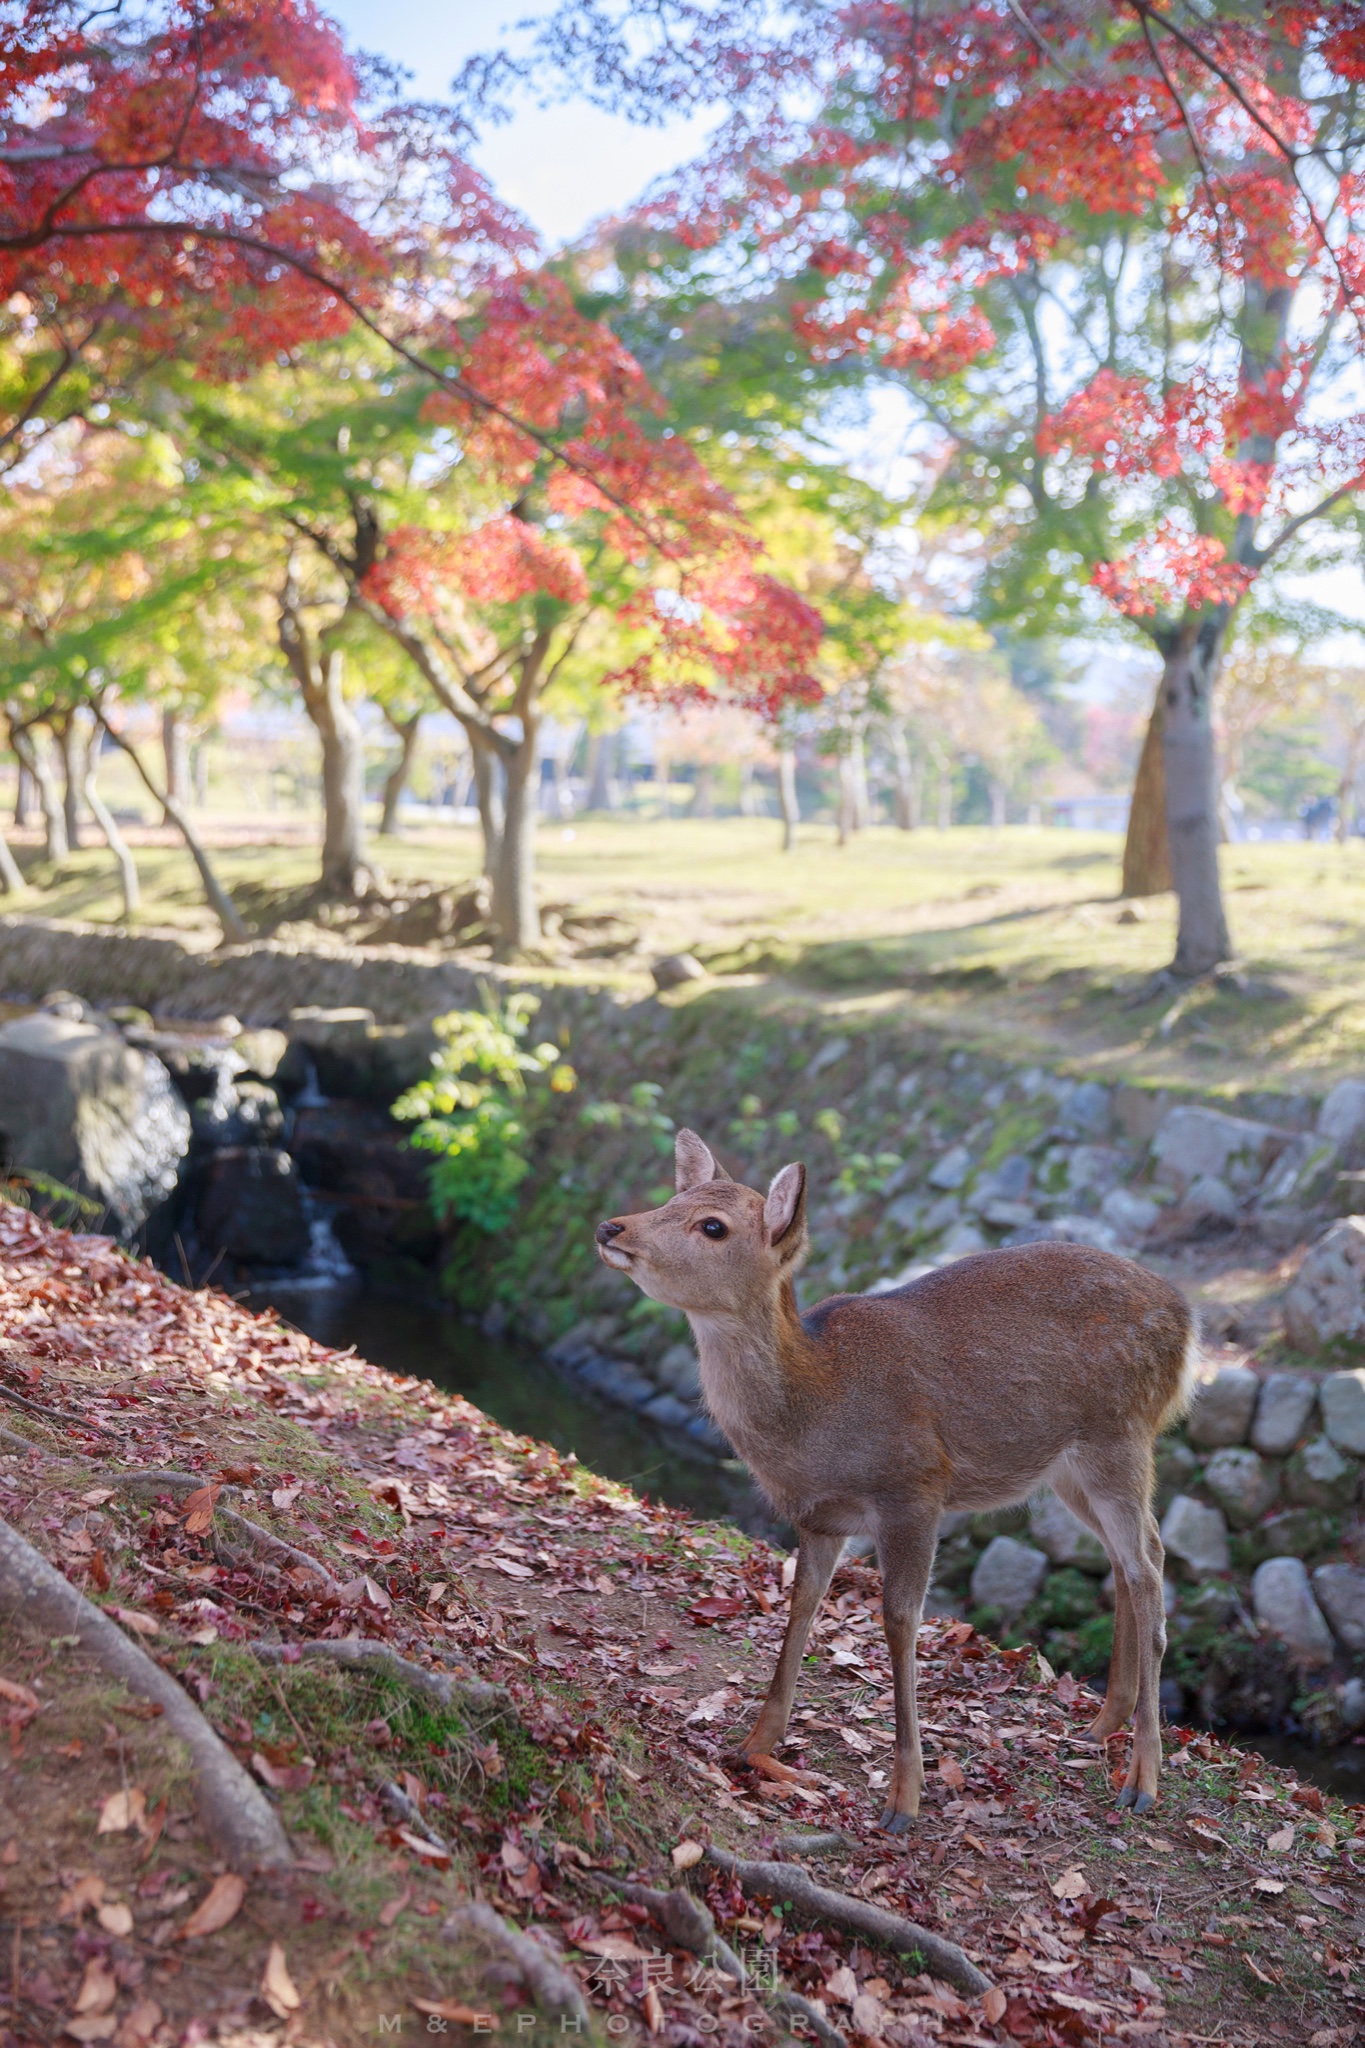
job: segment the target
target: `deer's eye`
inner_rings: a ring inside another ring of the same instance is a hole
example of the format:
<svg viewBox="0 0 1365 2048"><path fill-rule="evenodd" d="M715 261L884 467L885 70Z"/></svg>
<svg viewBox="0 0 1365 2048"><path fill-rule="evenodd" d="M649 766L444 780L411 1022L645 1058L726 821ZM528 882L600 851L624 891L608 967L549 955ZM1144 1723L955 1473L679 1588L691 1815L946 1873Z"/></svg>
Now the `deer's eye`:
<svg viewBox="0 0 1365 2048"><path fill-rule="evenodd" d="M724 1239L729 1233L726 1225L720 1220L716 1218L707 1218L700 1226L703 1234L714 1240Z"/></svg>

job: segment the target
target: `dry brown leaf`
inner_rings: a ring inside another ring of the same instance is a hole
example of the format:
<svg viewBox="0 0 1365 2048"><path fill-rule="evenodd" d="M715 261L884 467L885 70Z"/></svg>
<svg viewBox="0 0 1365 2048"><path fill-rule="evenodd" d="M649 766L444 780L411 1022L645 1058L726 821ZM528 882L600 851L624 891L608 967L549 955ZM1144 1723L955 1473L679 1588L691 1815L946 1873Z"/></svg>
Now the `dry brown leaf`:
<svg viewBox="0 0 1365 2048"><path fill-rule="evenodd" d="M991 1986L983 1996L983 2014L988 2023L995 2025L1002 2019L1007 2008L1007 1999L1003 1990L997 1986Z"/></svg>
<svg viewBox="0 0 1365 2048"><path fill-rule="evenodd" d="M301 2002L300 1995L289 1972L283 1947L278 1943L273 1943L268 1953L260 1986L261 1995L278 2018L286 2018L298 2009Z"/></svg>
<svg viewBox="0 0 1365 2048"><path fill-rule="evenodd" d="M232 1920L240 1909L247 1892L246 1881L235 1873L228 1872L218 1876L178 1933L181 1939L195 1938L218 1932Z"/></svg>
<svg viewBox="0 0 1365 2048"><path fill-rule="evenodd" d="M1128 1973L1130 1987L1140 1995L1147 1998L1156 1998L1161 1996L1160 1988L1148 1972L1137 1965L1130 1965Z"/></svg>
<svg viewBox="0 0 1365 2048"><path fill-rule="evenodd" d="M1286 1888L1286 1881L1265 1877L1260 1877L1254 1880L1253 1889L1264 1894L1275 1895L1282 1894Z"/></svg>
<svg viewBox="0 0 1365 2048"><path fill-rule="evenodd" d="M689 1839L685 1839L677 1844L671 1852L671 1860L674 1871L681 1873L692 1868L701 1861L704 1855L703 1845Z"/></svg>
<svg viewBox="0 0 1365 2048"><path fill-rule="evenodd" d="M163 2018L162 2009L154 1999L139 1998L126 2015L115 2037L115 2048L148 2048Z"/></svg>
<svg viewBox="0 0 1365 2048"><path fill-rule="evenodd" d="M657 1990L652 1983L646 1986L642 2006L649 2034L656 2035L662 2033L665 2022L664 2010Z"/></svg>
<svg viewBox="0 0 1365 2048"><path fill-rule="evenodd" d="M6 1699L25 1709L25 1718L31 1718L41 1710L41 1700L28 1686L0 1677L0 1698Z"/></svg>
<svg viewBox="0 0 1365 2048"><path fill-rule="evenodd" d="M184 1504L183 1525L187 1534L200 1535L206 1533L212 1524L214 1507L222 1489L222 1482L213 1482L188 1495Z"/></svg>
<svg viewBox="0 0 1365 2048"><path fill-rule="evenodd" d="M593 1938L578 1941L574 1944L585 1953L613 1960L644 1960L652 1955L653 1951L642 1948L625 1936L620 1934L606 1933Z"/></svg>
<svg viewBox="0 0 1365 2048"><path fill-rule="evenodd" d="M63 2035L84 2043L107 2041L115 2038L118 2027L117 2015L112 2009L104 2012L73 2017L63 2028Z"/></svg>
<svg viewBox="0 0 1365 2048"><path fill-rule="evenodd" d="M1262 1984L1274 1987L1275 1979L1263 1972L1250 1955L1244 1952L1243 1957L1254 1977Z"/></svg>
<svg viewBox="0 0 1365 2048"><path fill-rule="evenodd" d="M866 1992L860 1992L852 2003L852 2026L854 2031L872 2039L878 2039L884 2034L890 2015L880 2001Z"/></svg>
<svg viewBox="0 0 1365 2048"><path fill-rule="evenodd" d="M965 1787L965 1774L956 1759L950 1756L943 1756L938 1763L938 1773L942 1781L950 1790L959 1791Z"/></svg>
<svg viewBox="0 0 1365 2048"><path fill-rule="evenodd" d="M286 1765L276 1765L259 1752L253 1752L251 1760L253 1769L258 1777L272 1789L284 1791L299 1791L305 1789L311 1782L315 1769L314 1761L307 1757Z"/></svg>
<svg viewBox="0 0 1365 2048"><path fill-rule="evenodd" d="M101 1927L109 1934L117 1938L123 1938L131 1934L133 1927L133 1914L125 1902L112 1902L99 1907L96 1916Z"/></svg>
<svg viewBox="0 0 1365 2048"><path fill-rule="evenodd" d="M100 1906L106 1887L106 1879L94 1873L87 1873L77 1878L70 1888L63 1892L58 1908L57 1919L62 1920L73 1917L78 1918L89 1908Z"/></svg>
<svg viewBox="0 0 1365 2048"><path fill-rule="evenodd" d="M481 2031L497 2028L500 2023L496 2015L486 2012L482 2013L458 2000L453 1999L432 2001L414 1998L410 2001L415 2010L429 2017L453 2021L468 2026L478 2026Z"/></svg>
<svg viewBox="0 0 1365 2048"><path fill-rule="evenodd" d="M1267 1840L1267 1846L1270 1852L1277 1855L1289 1853L1293 1847L1296 1831L1291 1823L1272 1833Z"/></svg>
<svg viewBox="0 0 1365 2048"><path fill-rule="evenodd" d="M841 2003L851 2005L858 1994L857 1980L851 1968L845 1964L837 1967L826 1980L825 1988L827 1995Z"/></svg>
<svg viewBox="0 0 1365 2048"><path fill-rule="evenodd" d="M1091 1889L1084 1873L1079 1867L1072 1867L1061 1874L1050 1886L1053 1895L1059 1899L1068 1900L1082 1897Z"/></svg>
<svg viewBox="0 0 1365 2048"><path fill-rule="evenodd" d="M103 1802L96 1830L97 1834L119 1833L143 1824L146 1812L146 1793L142 1787L133 1787L112 1794Z"/></svg>
<svg viewBox="0 0 1365 2048"><path fill-rule="evenodd" d="M394 1898L385 1903L378 1915L379 1925L390 1929L411 1901L412 1893L410 1888L404 1890Z"/></svg>
<svg viewBox="0 0 1365 2048"><path fill-rule="evenodd" d="M114 2004L118 1989L117 1982L105 1959L93 1956L87 1963L74 2005L76 2015L104 2012Z"/></svg>
<svg viewBox="0 0 1365 2048"><path fill-rule="evenodd" d="M111 1611L120 1622L136 1633L148 1636L154 1636L160 1634L160 1624L151 1617L134 1610L115 1605Z"/></svg>

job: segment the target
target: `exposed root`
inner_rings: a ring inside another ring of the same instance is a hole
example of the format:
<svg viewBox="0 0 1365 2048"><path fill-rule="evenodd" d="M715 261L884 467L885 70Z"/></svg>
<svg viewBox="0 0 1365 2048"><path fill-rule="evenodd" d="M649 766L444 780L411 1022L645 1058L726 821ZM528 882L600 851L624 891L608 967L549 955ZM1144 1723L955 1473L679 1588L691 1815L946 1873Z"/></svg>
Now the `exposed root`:
<svg viewBox="0 0 1365 2048"><path fill-rule="evenodd" d="M679 1886L667 1892L621 1880L603 1872L581 1872L581 1876L590 1883L610 1889L634 1904L644 1905L656 1917L670 1941L715 1964L744 1989L763 1998L772 2011L805 2020L824 2048L848 2048L845 2039L813 2002L781 1983L762 1987L751 1982L742 1960L717 1932L711 1910L691 1892Z"/></svg>
<svg viewBox="0 0 1365 2048"><path fill-rule="evenodd" d="M305 1570L320 1581L325 1591L335 1595L341 1591L338 1581L318 1560L227 1505L220 1494L214 1505L214 1515L225 1527L255 1550L287 1559L292 1566ZM129 1472L102 1472L101 1476L124 1490L151 1493L199 1491L212 1482L204 1476L165 1470L148 1470ZM224 1486L223 1494L234 1490Z"/></svg>
<svg viewBox="0 0 1365 2048"><path fill-rule="evenodd" d="M444 1855L451 1855L450 1847L446 1840L432 1829L416 1803L398 1786L390 1781L382 1781L378 1787L381 1800L409 1829L419 1835Z"/></svg>
<svg viewBox="0 0 1365 2048"><path fill-rule="evenodd" d="M817 1830L806 1832L790 1832L779 1837L775 1844L778 1854L785 1857L820 1856L833 1854L847 1850L854 1846L850 1837L836 1830Z"/></svg>
<svg viewBox="0 0 1365 2048"><path fill-rule="evenodd" d="M494 1951L493 1976L509 1972L524 1986L539 2007L548 2014L586 2026L591 2016L577 1982L540 1942L514 1928L483 1901L473 1901L454 1909L443 1924L442 1932L448 1939L472 1936Z"/></svg>
<svg viewBox="0 0 1365 2048"><path fill-rule="evenodd" d="M234 1868L244 1873L260 1868L285 1868L294 1858L280 1821L260 1787L250 1777L180 1686L111 1620L8 1524L0 1521L0 1608L35 1623L49 1635L75 1635L108 1675L161 1708L168 1731L185 1743L190 1752L201 1819L216 1848Z"/></svg>
<svg viewBox="0 0 1365 2048"><path fill-rule="evenodd" d="M99 1425L87 1419L51 1408L0 1384L0 1399L35 1417L110 1439L111 1433Z"/></svg>
<svg viewBox="0 0 1365 2048"><path fill-rule="evenodd" d="M813 1917L866 1936L899 1953L918 1952L928 1972L970 1996L979 1996L991 1987L989 1979L971 1962L959 1946L910 1921L860 1899L816 1884L805 1872L788 1863L745 1862L713 1846L706 1851L707 1860L736 1879L746 1889L773 1898L781 1898Z"/></svg>
<svg viewBox="0 0 1365 2048"><path fill-rule="evenodd" d="M295 1645L259 1642L249 1645L253 1653L263 1662L292 1662L295 1652L302 1658L324 1659L348 1668L369 1670L388 1677L414 1693L446 1710L511 1712L510 1698L503 1688L476 1680L458 1679L446 1673L432 1671L399 1656L390 1646L377 1640L354 1637L335 1640L311 1640Z"/></svg>

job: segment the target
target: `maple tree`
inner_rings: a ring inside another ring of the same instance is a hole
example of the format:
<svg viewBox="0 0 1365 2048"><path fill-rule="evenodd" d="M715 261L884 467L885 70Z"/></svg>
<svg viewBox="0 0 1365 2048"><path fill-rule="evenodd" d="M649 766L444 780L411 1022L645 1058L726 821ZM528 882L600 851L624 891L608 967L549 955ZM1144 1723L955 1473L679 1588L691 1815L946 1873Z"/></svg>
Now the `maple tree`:
<svg viewBox="0 0 1365 2048"><path fill-rule="evenodd" d="M994 514L998 556L983 580L988 607L1048 624L1084 577L1161 654L1163 671L1143 788L1161 797L1181 916L1175 970L1204 973L1231 951L1218 877L1213 692L1230 628L1251 587L1352 499L1365 476L1365 424L1349 382L1365 351L1365 190L1359 7L1286 0L1178 17L1145 0L913 8L859 3L777 24L747 0L713 11L675 0L643 37L603 7L567 8L546 27L524 69L555 65L583 90L640 116L724 99L732 109L713 150L645 211L718 276L748 276L762 296L787 279L793 329L814 365L860 363L867 376L896 383L956 451L943 492ZM794 84L820 107L814 118L795 115ZM485 77L490 94L517 67Z"/></svg>

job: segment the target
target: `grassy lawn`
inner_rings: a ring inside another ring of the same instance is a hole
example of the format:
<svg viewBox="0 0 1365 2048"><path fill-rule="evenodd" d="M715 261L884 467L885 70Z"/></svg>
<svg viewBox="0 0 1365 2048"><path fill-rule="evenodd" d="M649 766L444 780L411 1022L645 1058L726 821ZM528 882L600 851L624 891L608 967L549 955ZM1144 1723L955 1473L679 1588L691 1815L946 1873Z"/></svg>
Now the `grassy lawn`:
<svg viewBox="0 0 1365 2048"><path fill-rule="evenodd" d="M766 820L671 821L593 818L540 834L542 899L620 915L641 930L640 954L621 962L583 962L573 971L641 983L645 961L663 951L694 949L716 973L751 984L778 981L802 999L828 1008L886 1006L1021 1057L1070 1058L1092 1070L1233 1087L1320 1085L1365 1063L1365 843L1245 845L1224 850L1224 877L1241 978L1181 999L1145 993L1152 973L1172 955L1174 899L1127 907L1117 900L1119 841L1110 835L1014 828L903 832L878 827L841 850L828 826L804 827L796 852L783 856L776 824ZM219 867L248 910L308 884L317 858L300 832L264 844L223 826ZM136 852L144 890L143 925L211 929L188 857L163 834L141 833ZM101 846L73 855L54 876L33 865L34 890L24 908L50 915L112 921L119 907L109 855ZM391 879L462 883L476 872L477 840L471 829L447 828L376 843Z"/></svg>

